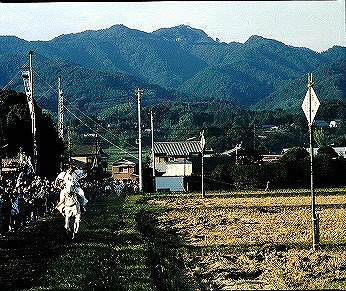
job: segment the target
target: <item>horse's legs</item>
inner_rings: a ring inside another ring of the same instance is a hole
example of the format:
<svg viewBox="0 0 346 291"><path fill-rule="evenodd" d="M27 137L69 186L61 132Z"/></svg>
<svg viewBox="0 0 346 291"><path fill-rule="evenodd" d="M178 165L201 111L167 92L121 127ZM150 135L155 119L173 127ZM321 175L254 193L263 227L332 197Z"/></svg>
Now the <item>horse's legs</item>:
<svg viewBox="0 0 346 291"><path fill-rule="evenodd" d="M74 229L74 233L77 233L79 229L80 219L80 214L78 214L75 216Z"/></svg>
<svg viewBox="0 0 346 291"><path fill-rule="evenodd" d="M65 229L68 231L70 231L70 217L68 211L66 211L65 214Z"/></svg>
<svg viewBox="0 0 346 291"><path fill-rule="evenodd" d="M80 219L80 214L76 214L74 217L74 227L72 237L73 240L79 229Z"/></svg>

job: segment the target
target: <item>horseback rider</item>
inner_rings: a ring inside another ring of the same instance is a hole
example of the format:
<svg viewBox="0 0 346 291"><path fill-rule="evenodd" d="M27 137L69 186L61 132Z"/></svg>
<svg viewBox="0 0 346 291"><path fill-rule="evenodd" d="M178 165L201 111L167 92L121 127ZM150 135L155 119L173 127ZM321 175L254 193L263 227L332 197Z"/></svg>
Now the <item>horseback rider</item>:
<svg viewBox="0 0 346 291"><path fill-rule="evenodd" d="M60 198L59 202L56 206L56 210L57 208L63 215L64 213L63 208L64 210L65 203L68 197L73 197L74 194L77 194L76 188L75 184L71 183L68 184L68 185L61 190L60 194Z"/></svg>
<svg viewBox="0 0 346 291"><path fill-rule="evenodd" d="M75 185L75 190L81 198L82 200L82 207L83 211L86 211L85 206L88 201L86 197L85 196L84 192L80 185L79 180L86 177L88 173L84 170L76 169L71 163L66 170L62 172L56 177L55 182L55 186L58 187L62 188L60 195L60 201L58 205L59 205L64 202L61 201L64 197L64 193L67 191L71 184Z"/></svg>
<svg viewBox="0 0 346 291"><path fill-rule="evenodd" d="M81 214L80 205L77 198L77 186L73 183L71 183L61 191L60 196L60 201L56 207L61 213L65 218L65 228L68 234L72 234L72 238L73 240L78 231L81 218ZM73 227L71 230L71 221L73 223Z"/></svg>

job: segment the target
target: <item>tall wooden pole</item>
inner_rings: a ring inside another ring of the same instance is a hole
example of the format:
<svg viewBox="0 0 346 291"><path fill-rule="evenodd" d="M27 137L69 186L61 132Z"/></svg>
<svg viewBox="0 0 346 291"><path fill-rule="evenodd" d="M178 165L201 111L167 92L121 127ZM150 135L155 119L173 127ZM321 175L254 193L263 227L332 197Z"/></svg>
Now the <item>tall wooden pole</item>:
<svg viewBox="0 0 346 291"><path fill-rule="evenodd" d="M310 150L310 180L311 184L312 214L312 220L313 242L313 249L316 250L319 246L319 221L318 217L316 213L315 201L314 184L313 175L314 165L313 161L314 163L313 155L314 157L313 148L313 127L312 110L312 106L311 89L313 85L312 79L312 75L310 72L308 79L308 85L309 99L310 113L309 128Z"/></svg>
<svg viewBox="0 0 346 291"><path fill-rule="evenodd" d="M205 198L205 194L204 179L204 158L205 146L205 142L204 131L202 131L201 134L201 142L200 140L201 148L201 197L204 198Z"/></svg>
<svg viewBox="0 0 346 291"><path fill-rule="evenodd" d="M205 194L204 181L204 149L202 149L201 158L201 194L202 198L205 198Z"/></svg>
<svg viewBox="0 0 346 291"><path fill-rule="evenodd" d="M29 72L30 76L29 78L30 82L31 94L31 104L32 110L31 114L32 128L33 150L33 158L32 165L35 172L36 172L37 164L37 151L36 134L36 130L35 113L34 100L33 73L32 59L33 51L29 51Z"/></svg>
<svg viewBox="0 0 346 291"><path fill-rule="evenodd" d="M140 90L138 87L137 91L138 119L138 146L139 156L138 160L139 168L139 192L141 193L143 192L143 188L142 169L142 146L141 127L141 95L143 92L143 90Z"/></svg>
<svg viewBox="0 0 346 291"><path fill-rule="evenodd" d="M58 131L59 139L60 137L63 141L64 137L63 135L64 133L64 122L63 103L63 94L61 86L61 76L59 76L58 79Z"/></svg>
<svg viewBox="0 0 346 291"><path fill-rule="evenodd" d="M154 127L153 116L153 112L151 109L150 113L151 127L151 141L152 147L151 151L152 159L152 168L153 186L153 190L155 193L155 161L154 144Z"/></svg>

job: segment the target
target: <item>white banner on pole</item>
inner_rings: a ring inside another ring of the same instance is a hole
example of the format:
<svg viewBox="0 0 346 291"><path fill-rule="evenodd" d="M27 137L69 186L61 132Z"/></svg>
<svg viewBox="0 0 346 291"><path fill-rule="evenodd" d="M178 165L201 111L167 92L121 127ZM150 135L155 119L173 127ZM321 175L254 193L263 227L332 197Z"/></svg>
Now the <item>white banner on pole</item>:
<svg viewBox="0 0 346 291"><path fill-rule="evenodd" d="M320 105L320 103L315 92L314 92L313 88L310 88L307 92L305 96L305 98L302 104L302 108L306 116L307 120L309 123L311 125L316 115L318 109ZM310 101L309 90L311 90L311 107L310 105Z"/></svg>

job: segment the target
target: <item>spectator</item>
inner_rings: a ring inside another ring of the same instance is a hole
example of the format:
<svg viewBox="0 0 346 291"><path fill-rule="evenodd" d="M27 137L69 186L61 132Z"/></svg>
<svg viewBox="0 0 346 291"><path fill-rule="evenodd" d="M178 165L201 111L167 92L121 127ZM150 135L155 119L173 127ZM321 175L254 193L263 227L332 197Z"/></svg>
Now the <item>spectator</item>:
<svg viewBox="0 0 346 291"><path fill-rule="evenodd" d="M12 207L10 197L8 193L4 193L3 198L2 206L1 210L2 220L2 233L6 233L9 231L11 218L11 211Z"/></svg>

